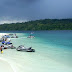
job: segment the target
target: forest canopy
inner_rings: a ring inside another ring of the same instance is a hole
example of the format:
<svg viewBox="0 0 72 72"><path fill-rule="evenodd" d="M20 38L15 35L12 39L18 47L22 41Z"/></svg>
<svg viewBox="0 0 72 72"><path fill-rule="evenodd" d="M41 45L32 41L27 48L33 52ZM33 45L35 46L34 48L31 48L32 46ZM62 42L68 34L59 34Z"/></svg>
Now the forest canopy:
<svg viewBox="0 0 72 72"><path fill-rule="evenodd" d="M29 30L72 30L72 19L44 19L42 20L38 20L25 22L19 23L14 23L6 24L8 23L4 24L1 24L0 27L0 31L10 31L14 30L18 31Z"/></svg>

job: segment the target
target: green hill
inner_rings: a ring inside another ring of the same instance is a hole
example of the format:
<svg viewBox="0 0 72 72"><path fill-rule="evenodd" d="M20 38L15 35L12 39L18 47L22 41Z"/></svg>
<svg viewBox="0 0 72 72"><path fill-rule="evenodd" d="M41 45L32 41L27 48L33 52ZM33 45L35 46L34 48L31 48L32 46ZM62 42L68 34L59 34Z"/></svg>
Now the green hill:
<svg viewBox="0 0 72 72"><path fill-rule="evenodd" d="M17 30L21 31L22 30L72 30L72 19L45 19L43 20L38 20L25 22L19 23L18 23L4 24L0 25L0 31L6 31Z"/></svg>

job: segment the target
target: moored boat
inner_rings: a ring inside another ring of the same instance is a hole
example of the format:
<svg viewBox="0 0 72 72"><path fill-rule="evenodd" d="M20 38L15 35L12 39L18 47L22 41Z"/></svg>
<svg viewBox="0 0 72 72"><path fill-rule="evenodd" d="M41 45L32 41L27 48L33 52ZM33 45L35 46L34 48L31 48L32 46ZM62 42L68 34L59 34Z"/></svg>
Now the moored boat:
<svg viewBox="0 0 72 72"><path fill-rule="evenodd" d="M35 52L35 49L32 49L32 47L27 48L27 47L22 46L24 45L19 45L21 46L17 46L19 47L15 49L18 51L22 51L27 52Z"/></svg>

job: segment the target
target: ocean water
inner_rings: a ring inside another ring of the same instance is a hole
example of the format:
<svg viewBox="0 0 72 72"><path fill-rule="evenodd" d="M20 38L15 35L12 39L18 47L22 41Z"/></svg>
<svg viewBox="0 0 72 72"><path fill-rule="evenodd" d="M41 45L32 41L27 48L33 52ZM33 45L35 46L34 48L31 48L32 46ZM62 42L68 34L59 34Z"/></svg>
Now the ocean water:
<svg viewBox="0 0 72 72"><path fill-rule="evenodd" d="M60 30L58 31L25 31L9 32L4 32L7 33L16 33L19 38L11 38L11 41L15 47L18 47L19 45L23 45L27 47L33 46L31 47L36 50L34 51L36 52L21 52L15 50L17 49L7 49L2 51L5 53L1 54L0 55L1 58L5 58L7 62L8 61L15 71L16 72L72 72L72 30L66 30L60 31ZM29 36L31 32L35 32L34 33L33 35L36 37L34 38L27 38L27 36Z"/></svg>

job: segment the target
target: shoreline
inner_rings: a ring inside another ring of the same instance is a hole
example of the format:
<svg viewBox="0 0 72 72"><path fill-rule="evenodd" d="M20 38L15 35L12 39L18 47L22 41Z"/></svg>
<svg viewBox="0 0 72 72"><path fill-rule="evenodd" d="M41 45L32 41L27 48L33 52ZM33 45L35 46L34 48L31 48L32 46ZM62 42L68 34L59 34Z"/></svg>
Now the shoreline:
<svg viewBox="0 0 72 72"><path fill-rule="evenodd" d="M0 71L3 72L16 72L12 65L11 63L10 65L9 61L8 63L6 59L0 57Z"/></svg>

